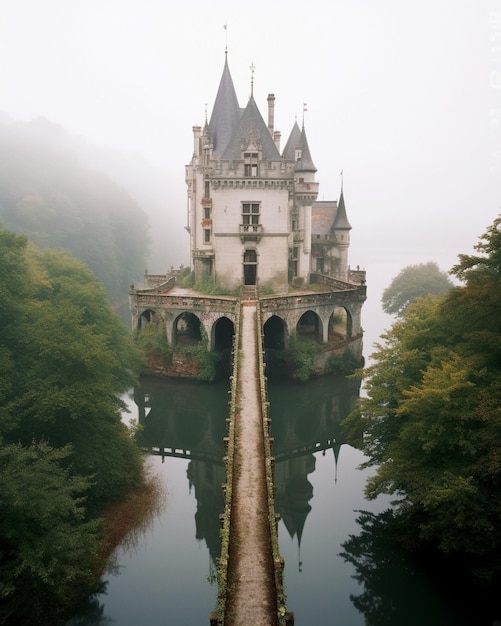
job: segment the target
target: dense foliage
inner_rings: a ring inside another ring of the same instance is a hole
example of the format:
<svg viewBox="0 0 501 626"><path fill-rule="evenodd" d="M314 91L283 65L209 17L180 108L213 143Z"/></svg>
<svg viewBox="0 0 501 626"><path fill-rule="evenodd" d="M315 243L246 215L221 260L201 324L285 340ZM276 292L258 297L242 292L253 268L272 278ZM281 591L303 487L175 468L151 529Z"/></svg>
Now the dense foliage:
<svg viewBox="0 0 501 626"><path fill-rule="evenodd" d="M392 281L388 287L384 290L381 299L383 311L389 314L399 317L403 315L407 306L416 300L417 298L429 295L444 295L454 286L446 273L441 271L435 262L428 262L419 264L406 266Z"/></svg>
<svg viewBox="0 0 501 626"><path fill-rule="evenodd" d="M127 330L110 311L104 290L85 265L62 252L30 246L25 237L0 229L0 490L0 623L53 623L54 611L92 580L93 558L99 547L100 534L98 516L104 502L122 495L142 480L142 457L121 420L122 401L119 396L132 386L139 359Z"/></svg>
<svg viewBox="0 0 501 626"><path fill-rule="evenodd" d="M376 474L368 481L367 493L370 498L385 493L396 495L395 508L407 547L431 546L447 555L460 557L479 576L487 579L501 571L501 219L499 216L481 238L475 255L460 255L459 262L451 271L464 283L443 296L423 298L408 306L402 316L383 337L373 357L375 363L365 370L367 396L346 422L353 436L358 435L368 459L367 465L377 466Z"/></svg>
<svg viewBox="0 0 501 626"><path fill-rule="evenodd" d="M37 120L29 124L0 124L0 227L25 235L38 246L64 249L87 264L104 285L111 301L117 304L126 299L130 283L142 277L148 250L147 219L145 214L124 189L115 184L107 176L82 166L71 147L70 140L64 130L44 120Z"/></svg>

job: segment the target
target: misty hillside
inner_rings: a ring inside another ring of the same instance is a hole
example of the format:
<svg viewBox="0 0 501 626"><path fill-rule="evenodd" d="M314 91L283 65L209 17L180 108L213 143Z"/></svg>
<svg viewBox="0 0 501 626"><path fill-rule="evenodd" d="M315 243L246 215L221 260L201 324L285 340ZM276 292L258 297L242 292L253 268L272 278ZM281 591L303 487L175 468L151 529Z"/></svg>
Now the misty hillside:
<svg viewBox="0 0 501 626"><path fill-rule="evenodd" d="M189 265L189 238L184 228L186 224L186 208L183 159L176 160L176 174L152 165L140 155L120 152L111 148L93 145L82 138L75 138L71 146L82 163L105 173L117 183L125 188L147 214L150 228L149 233L151 244L146 267L153 273L164 272L172 266L178 267L180 264Z"/></svg>
<svg viewBox="0 0 501 626"><path fill-rule="evenodd" d="M166 212L167 193L165 177L138 157L130 158L108 149L92 146L83 139L72 137L62 128L44 119L38 119L28 123L11 122L6 116L0 116L0 223L2 227L26 235L37 245L68 249L74 256L83 260L103 283L112 301L118 304L126 299L130 283L141 280L146 266L153 271L167 270L167 263L179 264L187 257L177 242L185 243L181 225L177 233L172 229L172 246L166 233L170 230L159 225ZM157 241L156 252L152 250L150 232L155 232Z"/></svg>

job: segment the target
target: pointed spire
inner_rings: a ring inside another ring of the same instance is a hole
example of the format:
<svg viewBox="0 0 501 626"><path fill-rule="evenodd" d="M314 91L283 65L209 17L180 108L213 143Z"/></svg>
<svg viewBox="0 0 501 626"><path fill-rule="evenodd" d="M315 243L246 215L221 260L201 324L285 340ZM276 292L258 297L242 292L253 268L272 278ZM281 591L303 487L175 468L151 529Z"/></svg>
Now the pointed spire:
<svg viewBox="0 0 501 626"><path fill-rule="evenodd" d="M343 184L343 180L341 177L341 191L336 214L334 221L332 225L331 230L351 230L351 226L348 220L345 205L344 199ZM342 171L341 174L342 177Z"/></svg>
<svg viewBox="0 0 501 626"><path fill-rule="evenodd" d="M304 123L302 128L298 147L301 153L301 155L296 165L296 171L309 172L316 172L317 170L312 160L308 143L306 136L305 128Z"/></svg>
<svg viewBox="0 0 501 626"><path fill-rule="evenodd" d="M290 134L282 153L282 157L287 160L295 160L296 149L299 144L300 139L301 135L301 131L298 125L296 120Z"/></svg>
<svg viewBox="0 0 501 626"><path fill-rule="evenodd" d="M209 131L211 139L213 143L213 154L221 156L228 144L234 130L237 126L240 118L240 108L228 64L227 52L226 50L224 67L215 102L213 108L209 124Z"/></svg>

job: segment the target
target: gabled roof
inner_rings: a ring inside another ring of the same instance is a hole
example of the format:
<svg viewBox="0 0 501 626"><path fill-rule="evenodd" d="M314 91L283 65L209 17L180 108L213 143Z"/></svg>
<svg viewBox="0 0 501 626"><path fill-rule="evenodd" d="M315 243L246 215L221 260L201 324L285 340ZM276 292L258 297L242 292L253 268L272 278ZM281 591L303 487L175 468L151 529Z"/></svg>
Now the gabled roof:
<svg viewBox="0 0 501 626"><path fill-rule="evenodd" d="M343 190L341 188L341 192L338 204L338 208L331 230L351 230L351 226L348 220L345 206Z"/></svg>
<svg viewBox="0 0 501 626"><path fill-rule="evenodd" d="M271 161L281 160L280 155L267 126L261 115L252 95L247 105L243 112L237 125L232 134L228 144L222 155L223 160L233 160L241 158L241 148L242 138L250 143L253 141L262 145L262 159Z"/></svg>
<svg viewBox="0 0 501 626"><path fill-rule="evenodd" d="M296 120L292 129L286 144L282 153L283 158L287 160L295 160L296 156L296 149L299 145L301 135L302 134Z"/></svg>
<svg viewBox="0 0 501 626"><path fill-rule="evenodd" d="M230 73L226 56L223 72L209 123L209 132L213 145L213 154L220 157L226 149L232 135L239 122L241 111L238 101L232 78Z"/></svg>

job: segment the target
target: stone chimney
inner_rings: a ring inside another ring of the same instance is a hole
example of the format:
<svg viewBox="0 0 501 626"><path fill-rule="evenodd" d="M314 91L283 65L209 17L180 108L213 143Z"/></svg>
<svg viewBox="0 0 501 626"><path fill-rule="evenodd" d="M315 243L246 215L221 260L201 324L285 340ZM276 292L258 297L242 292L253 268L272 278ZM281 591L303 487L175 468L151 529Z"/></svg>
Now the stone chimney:
<svg viewBox="0 0 501 626"><path fill-rule="evenodd" d="M201 130L202 130L200 126L194 126L192 127L194 139L194 156L200 156L200 142Z"/></svg>
<svg viewBox="0 0 501 626"><path fill-rule="evenodd" d="M270 132L270 133L273 137L274 125L274 106L275 98L274 94L269 94L267 99L268 103L268 128Z"/></svg>
<svg viewBox="0 0 501 626"><path fill-rule="evenodd" d="M280 148L281 132L279 131L274 131L273 134L273 139L278 151L280 152Z"/></svg>

